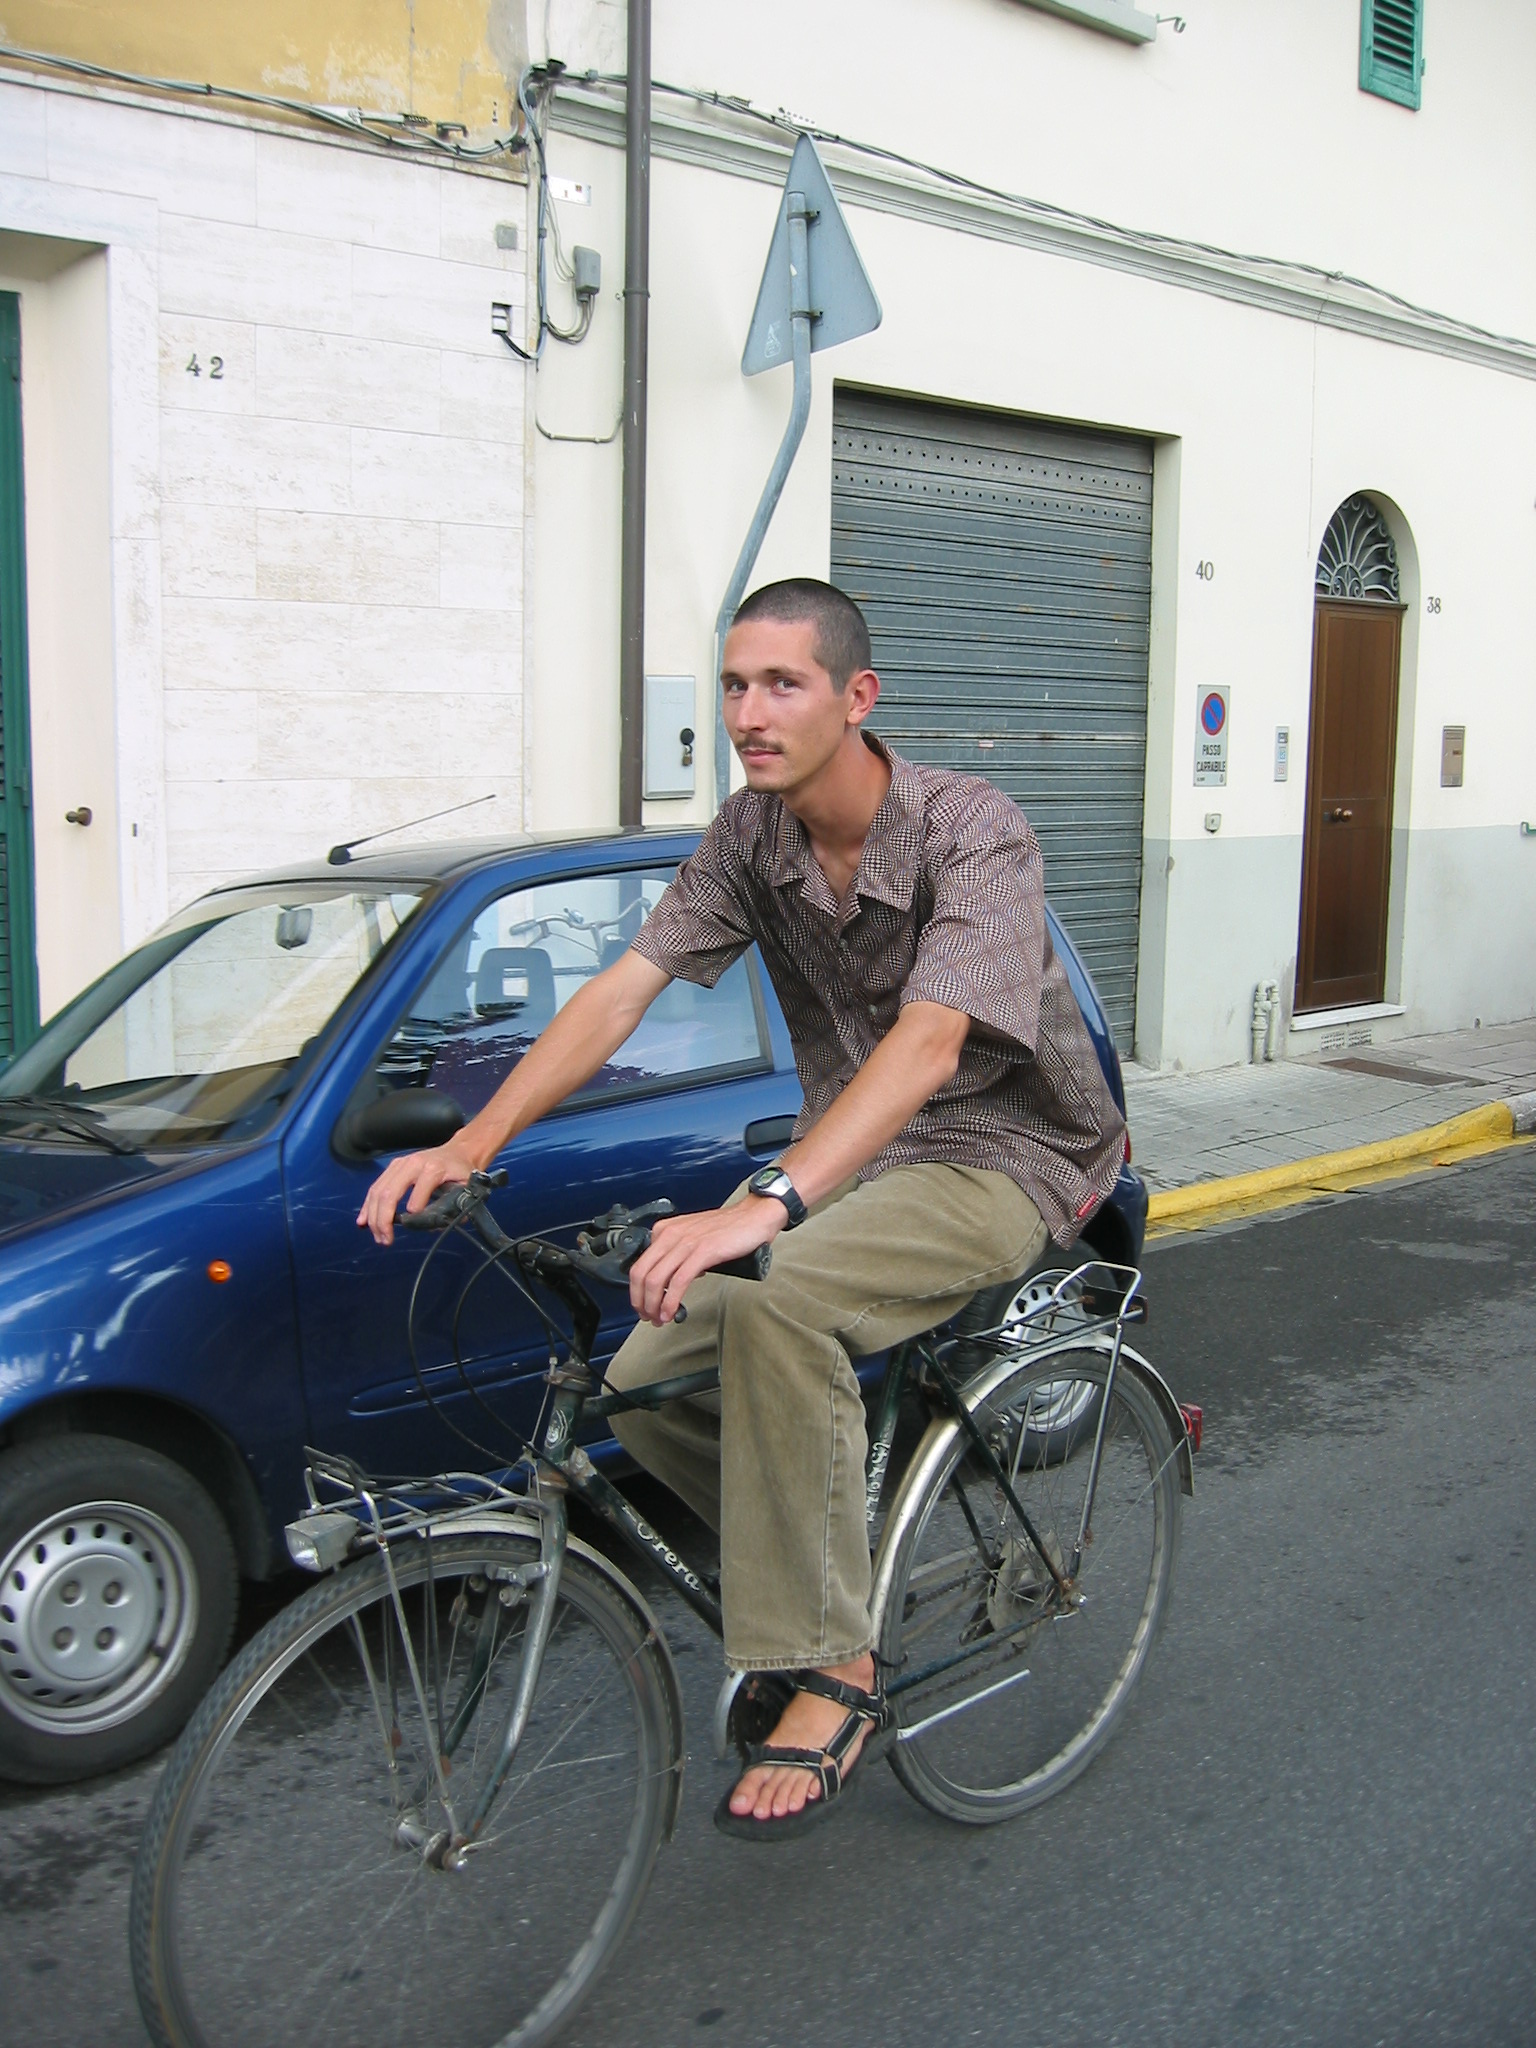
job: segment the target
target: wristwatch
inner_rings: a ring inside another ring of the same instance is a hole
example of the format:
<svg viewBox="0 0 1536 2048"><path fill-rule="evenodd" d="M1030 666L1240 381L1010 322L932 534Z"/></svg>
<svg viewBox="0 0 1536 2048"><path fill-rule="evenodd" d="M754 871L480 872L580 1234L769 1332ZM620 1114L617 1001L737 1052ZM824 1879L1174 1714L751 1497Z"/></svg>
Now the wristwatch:
<svg viewBox="0 0 1536 2048"><path fill-rule="evenodd" d="M748 1191L755 1195L769 1197L782 1203L787 1213L787 1228L794 1229L807 1218L808 1210L782 1165L774 1162L758 1170L748 1181Z"/></svg>

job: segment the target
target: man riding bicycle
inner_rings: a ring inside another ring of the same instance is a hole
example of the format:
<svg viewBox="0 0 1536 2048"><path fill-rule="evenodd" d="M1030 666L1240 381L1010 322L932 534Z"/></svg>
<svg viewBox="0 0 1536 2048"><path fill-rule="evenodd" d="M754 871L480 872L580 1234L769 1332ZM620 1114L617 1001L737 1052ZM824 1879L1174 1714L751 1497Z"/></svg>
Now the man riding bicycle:
<svg viewBox="0 0 1536 2048"><path fill-rule="evenodd" d="M1025 1273L1050 1239L1069 1245L1115 1183L1126 1136L1046 926L1040 850L1022 813L986 780L908 763L862 731L880 690L860 609L830 584L795 578L754 591L737 611L722 654L724 719L748 786L730 797L625 954L571 998L482 1111L445 1146L394 1161L371 1187L358 1220L388 1244L400 1202L417 1213L443 1184L464 1180L601 1069L674 977L711 986L752 943L758 943L789 1025L805 1099L791 1146L715 1211L661 1220L630 1278L639 1324L607 1371L620 1391L720 1364L720 1393L614 1419L620 1443L719 1531L726 1657L735 1670L785 1673L780 1720L715 1816L726 1832L762 1840L797 1832L832 1811L859 1760L888 1741L892 1726L871 1650L863 1405L849 1355L876 1352L954 1316L978 1290ZM773 1266L760 1284L709 1271L773 1243Z"/></svg>

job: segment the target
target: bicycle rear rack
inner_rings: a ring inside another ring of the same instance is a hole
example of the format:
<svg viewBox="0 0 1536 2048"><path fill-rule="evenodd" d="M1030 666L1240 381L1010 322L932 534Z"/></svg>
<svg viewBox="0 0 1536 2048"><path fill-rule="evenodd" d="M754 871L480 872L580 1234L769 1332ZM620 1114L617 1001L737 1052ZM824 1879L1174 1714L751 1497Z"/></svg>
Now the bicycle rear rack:
<svg viewBox="0 0 1536 2048"><path fill-rule="evenodd" d="M350 1559L400 1539L450 1531L456 1522L482 1519L488 1513L524 1518L541 1514L535 1469L523 1463L499 1477L469 1472L450 1472L428 1477L372 1477L349 1459L306 1447L305 1487L311 1510L287 1525L285 1533L291 1558L303 1569L320 1574Z"/></svg>

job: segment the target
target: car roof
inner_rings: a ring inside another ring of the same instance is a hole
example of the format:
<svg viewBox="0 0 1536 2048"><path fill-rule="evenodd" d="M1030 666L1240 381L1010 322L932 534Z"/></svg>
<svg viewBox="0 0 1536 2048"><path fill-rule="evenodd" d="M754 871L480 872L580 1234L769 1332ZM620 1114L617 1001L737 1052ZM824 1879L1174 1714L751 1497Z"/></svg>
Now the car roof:
<svg viewBox="0 0 1536 2048"><path fill-rule="evenodd" d="M426 842L369 853L360 852L345 862L333 864L325 857L261 872L224 885L223 889L297 883L322 883L352 876L375 883L437 883L495 865L518 854L557 852L566 847L590 852L599 847L618 855L630 852L643 856L663 846L675 847L680 840L696 839L702 828L696 825L627 833L604 829L579 832L520 834Z"/></svg>

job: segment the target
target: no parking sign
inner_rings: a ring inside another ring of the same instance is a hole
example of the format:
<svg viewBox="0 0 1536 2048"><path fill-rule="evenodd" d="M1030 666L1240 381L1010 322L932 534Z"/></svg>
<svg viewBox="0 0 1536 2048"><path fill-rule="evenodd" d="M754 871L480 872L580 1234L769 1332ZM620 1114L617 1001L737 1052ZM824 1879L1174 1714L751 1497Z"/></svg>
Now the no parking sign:
<svg viewBox="0 0 1536 2048"><path fill-rule="evenodd" d="M1194 777L1195 786L1217 785L1225 786L1227 779L1227 761L1230 706L1230 691L1225 687L1211 686L1201 690L1198 701Z"/></svg>

